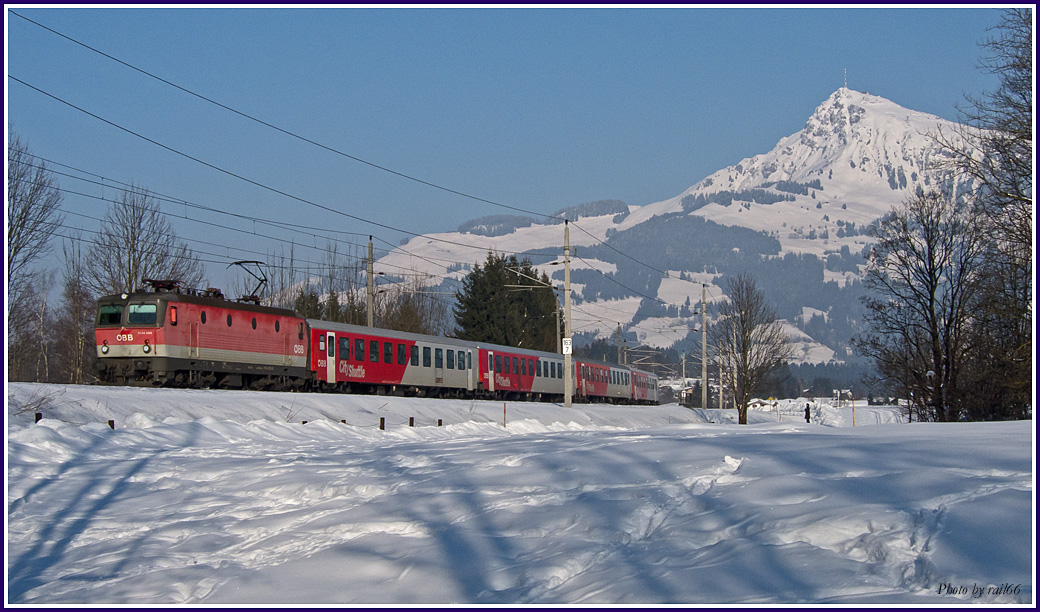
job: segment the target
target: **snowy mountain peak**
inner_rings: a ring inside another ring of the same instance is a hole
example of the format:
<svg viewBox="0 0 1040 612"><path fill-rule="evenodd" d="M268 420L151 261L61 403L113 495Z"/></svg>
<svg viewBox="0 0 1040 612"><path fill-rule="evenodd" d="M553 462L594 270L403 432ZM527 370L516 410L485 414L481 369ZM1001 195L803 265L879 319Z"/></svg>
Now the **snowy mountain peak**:
<svg viewBox="0 0 1040 612"><path fill-rule="evenodd" d="M933 189L948 180L938 162L945 157L931 135L939 129L956 134L956 126L936 116L911 110L876 95L840 88L816 107L800 130L782 139L770 150L713 173L673 198L645 205L627 206L617 201L585 203L575 209L581 231L571 233L571 245L582 249L583 255L571 284L587 318L582 332L603 337L615 333L620 314L632 313L628 321L619 321L642 342L665 347L677 340L673 329L690 327L681 305L700 301L702 283L712 286L713 299L721 299L726 274L754 269L782 301L780 315L793 325L791 335L803 346L798 361L819 362L846 359L856 317L850 314L863 263L861 254L871 241L867 226L921 190ZM458 233L412 238L405 247L382 258L383 263L458 279L466 274L461 266L439 267L436 260L481 262L488 251L518 252L549 251L562 247L563 228L537 219L498 216L464 224ZM640 260L670 271L664 278L646 271ZM652 309L642 302L649 294L664 304ZM813 341L829 336L830 348ZM454 247L460 243L480 246L476 249ZM803 262L816 261L815 267L798 266ZM545 267L546 274L557 274L557 269Z"/></svg>
<svg viewBox="0 0 1040 612"><path fill-rule="evenodd" d="M657 215L682 211L699 214L718 222L764 230L775 229L775 214L781 209L804 208L821 208L828 202L840 202L847 209L855 203L858 213L845 220L861 223L877 218L918 189L926 189L943 180L934 162L942 154L930 136L939 126L952 125L939 117L907 109L881 97L841 87L814 110L802 130L782 139L771 151L742 160L703 179L675 198L647 206L627 220L626 225L631 226ZM767 215L732 216L739 209L730 205L735 201L745 203L744 210L776 204ZM771 196L762 196L765 189Z"/></svg>

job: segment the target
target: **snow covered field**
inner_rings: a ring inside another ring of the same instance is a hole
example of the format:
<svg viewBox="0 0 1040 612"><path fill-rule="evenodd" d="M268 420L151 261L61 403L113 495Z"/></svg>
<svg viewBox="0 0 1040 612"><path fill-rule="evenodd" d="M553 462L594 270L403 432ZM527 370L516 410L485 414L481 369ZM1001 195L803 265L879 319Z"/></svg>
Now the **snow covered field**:
<svg viewBox="0 0 1040 612"><path fill-rule="evenodd" d="M1031 603L1035 573L1034 423L905 424L893 408L857 407L854 428L850 407L814 406L814 424L803 423L804 400L751 414L752 425L734 426L733 411L688 410L674 405L644 408L507 403L486 402L378 397L9 384L7 391L7 595L9 603L76 604L537 603L541 604L792 603Z"/></svg>

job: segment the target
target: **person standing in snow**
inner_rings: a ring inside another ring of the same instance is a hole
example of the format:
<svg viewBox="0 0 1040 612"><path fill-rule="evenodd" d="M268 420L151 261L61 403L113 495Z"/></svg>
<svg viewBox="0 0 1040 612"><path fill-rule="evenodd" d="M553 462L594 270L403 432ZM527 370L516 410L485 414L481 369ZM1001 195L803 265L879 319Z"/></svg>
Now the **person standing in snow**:
<svg viewBox="0 0 1040 612"><path fill-rule="evenodd" d="M811 423L810 416L810 404L808 403L806 404L805 413L805 419L807 423Z"/></svg>

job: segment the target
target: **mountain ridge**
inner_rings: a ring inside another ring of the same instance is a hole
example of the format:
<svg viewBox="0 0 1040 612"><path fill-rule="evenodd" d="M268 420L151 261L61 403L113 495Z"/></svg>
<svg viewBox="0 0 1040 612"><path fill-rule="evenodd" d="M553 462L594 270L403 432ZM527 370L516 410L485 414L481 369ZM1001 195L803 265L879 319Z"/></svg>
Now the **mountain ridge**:
<svg viewBox="0 0 1040 612"><path fill-rule="evenodd" d="M762 290L777 301L779 314L792 327L792 339L802 344L798 360L812 364L851 358L848 342L858 321L857 307L864 249L871 243L865 227L917 192L951 180L938 166L945 155L927 133L956 125L938 117L904 108L884 98L841 87L816 108L800 131L779 140L775 148L714 172L672 198L640 206L609 200L586 203L557 212L581 218L571 230L573 291L582 319L573 329L590 337L607 337L620 323L632 340L666 347L686 338L694 322L678 306L700 301L700 283L706 283L710 301L722 301L724 278L743 267L756 270ZM481 263L489 251L527 253L539 269L559 280L563 271L548 265L559 258L564 236L558 219L511 217L506 228L492 216L466 223L476 231L424 235L413 238L378 261L445 278L444 287L465 276L465 270L450 271L441 261ZM699 217L709 223L691 225L685 217ZM779 247L767 246L763 239L773 240ZM716 246L698 250L699 242ZM808 336L807 329L827 338ZM726 227L753 232L745 235Z"/></svg>

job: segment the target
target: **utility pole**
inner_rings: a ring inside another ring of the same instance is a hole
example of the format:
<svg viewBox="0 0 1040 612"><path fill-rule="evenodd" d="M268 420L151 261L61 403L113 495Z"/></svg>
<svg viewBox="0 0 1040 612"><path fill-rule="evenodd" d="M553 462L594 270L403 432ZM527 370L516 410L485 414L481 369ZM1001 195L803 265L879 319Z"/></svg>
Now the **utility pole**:
<svg viewBox="0 0 1040 612"><path fill-rule="evenodd" d="M686 379L686 356L685 352L681 352L682 368L682 375L681 394L682 392L685 399Z"/></svg>
<svg viewBox="0 0 1040 612"><path fill-rule="evenodd" d="M702 297L701 304L702 324L701 328L702 334L702 400L702 408L708 409L707 399L708 395L707 362L707 340L706 317L706 284L702 282Z"/></svg>
<svg viewBox="0 0 1040 612"><path fill-rule="evenodd" d="M574 373L572 361L571 314L570 258L569 231L569 223L565 218L564 248L565 282L564 293L564 338L563 342L564 356L564 405L568 408L572 406L573 380Z"/></svg>
<svg viewBox="0 0 1040 612"><path fill-rule="evenodd" d="M618 333L617 356L617 362L620 366L621 362L621 325L619 321L618 326Z"/></svg>
<svg viewBox="0 0 1040 612"><path fill-rule="evenodd" d="M367 327L371 328L374 327L374 279L373 270L374 266L372 237L370 234L368 246L367 273Z"/></svg>
<svg viewBox="0 0 1040 612"><path fill-rule="evenodd" d="M557 353L560 354L562 353L562 341L560 320L561 312L558 295L556 296L557 307L554 312L556 321L555 334L557 342Z"/></svg>

